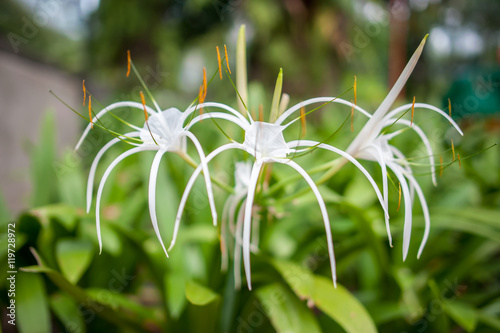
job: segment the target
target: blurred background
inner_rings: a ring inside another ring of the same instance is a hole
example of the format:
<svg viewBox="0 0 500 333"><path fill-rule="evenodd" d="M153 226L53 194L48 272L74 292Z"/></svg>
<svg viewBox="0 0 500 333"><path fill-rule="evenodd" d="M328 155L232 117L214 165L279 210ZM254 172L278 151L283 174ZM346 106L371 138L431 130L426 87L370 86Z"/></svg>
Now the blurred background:
<svg viewBox="0 0 500 333"><path fill-rule="evenodd" d="M106 232L110 244L103 255L91 260L96 251L94 219L83 213L87 171L98 149L111 138L95 130L81 151L72 151L86 123L53 95L84 115L82 80L93 96L93 105L105 105L122 100L140 101L139 91L143 89L133 75L126 79L127 50L155 98L163 108L174 107L184 110L198 94L204 66L210 77L217 69L215 46L227 45L230 65L234 68L236 40L239 27L246 24L249 90L268 111L278 71L284 71L283 92L289 93L292 104L311 97L342 95L352 87L357 76L357 104L372 112L381 102L424 36L429 34L424 52L397 103L410 102L414 98L446 110L450 104L453 117L466 132L462 139L441 119L420 118L424 130L429 123L429 139L446 163L451 161L451 139L463 162L445 169L438 188L431 187L428 174L421 178L430 203L434 226L433 236L422 259L401 263L400 249L387 249L383 230L375 228L376 241L385 244L371 250L369 242L355 242L365 236L342 205L330 208L340 215L336 243L340 243L340 279L366 307L381 332L494 332L500 329L500 264L500 153L497 144L500 133L500 1L432 0L335 0L325 1L303 0L178 0L172 1L150 0L1 0L0 9L0 197L0 219L18 220L26 227L19 232L22 250L21 263L34 264L28 246L35 246L54 267L62 268L75 258L62 259L58 253L66 248L85 252L83 268L71 282L83 288L105 288L115 273L125 267L128 275L139 277L119 290L134 296L127 298L145 306L166 306L165 318L157 315L147 330L159 331L159 327L184 327L197 314L183 312L185 304L168 296L175 280L163 280L161 272L177 270L183 259L190 263L206 260L202 269L186 268L185 276L194 277L222 295L233 283L209 270L220 266L216 231L193 239L211 244L210 251L188 251L185 258L165 264L151 234L146 192L148 163L126 162L105 200L104 217L131 226L142 226L141 237L112 226ZM52 327L95 331L116 329L121 324L109 319L89 320L75 309L71 322L61 309L83 304L61 296L52 284L27 273L24 284L47 285L38 300L51 302L42 318L51 318ZM292 240L303 229L292 230L304 214L298 213L294 223L273 233L263 245L264 254L296 260L305 256L311 239ZM251 313L252 295L245 291L230 303L226 316L220 315L219 331L235 331L244 313ZM227 82L210 84L206 101L218 101L236 106L235 90ZM362 196L355 179L346 171L328 185L345 197ZM323 138L334 129L325 125L346 118L320 111L308 117L309 125ZM170 218L182 191L182 180L170 203L159 214ZM415 156L423 156L422 149L409 140L399 141ZM387 251L390 264L371 260L365 255L372 250L379 256ZM322 328L342 329L316 311ZM150 271L141 269L141 256L147 254L153 266ZM347 129L337 143L345 149L351 134ZM324 261L314 272L328 276L328 265ZM124 112L119 114L139 124L144 120ZM42 208L54 204L65 204L63 211ZM175 173L163 180L171 186L178 180ZM183 165L175 160L166 167L169 171ZM319 224L313 236L325 241ZM355 134L366 120L356 117ZM457 302L442 303L445 297L461 297ZM209 142L214 131L199 135ZM62 234L67 242L53 248ZM68 243L82 245L77 250ZM140 318L150 318L138 310ZM117 304L129 304L118 298Z"/></svg>

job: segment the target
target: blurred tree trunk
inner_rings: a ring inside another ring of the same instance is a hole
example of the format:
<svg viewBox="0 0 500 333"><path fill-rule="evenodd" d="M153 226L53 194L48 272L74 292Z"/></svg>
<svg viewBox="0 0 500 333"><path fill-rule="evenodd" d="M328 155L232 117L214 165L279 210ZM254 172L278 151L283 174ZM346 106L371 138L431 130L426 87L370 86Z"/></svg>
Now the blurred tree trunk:
<svg viewBox="0 0 500 333"><path fill-rule="evenodd" d="M388 75L388 83L390 88L392 87L405 67L407 60L407 53L408 25L410 13L408 2L408 0L390 0L389 8L390 14L390 24L389 28L390 32L389 41L389 52ZM403 88L398 98L404 98L406 89Z"/></svg>

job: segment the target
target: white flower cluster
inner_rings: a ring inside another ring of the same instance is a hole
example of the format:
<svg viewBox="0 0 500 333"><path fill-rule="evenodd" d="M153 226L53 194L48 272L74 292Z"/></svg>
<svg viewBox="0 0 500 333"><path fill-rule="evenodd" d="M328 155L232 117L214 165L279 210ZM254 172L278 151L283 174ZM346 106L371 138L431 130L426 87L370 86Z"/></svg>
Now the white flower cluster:
<svg viewBox="0 0 500 333"><path fill-rule="evenodd" d="M142 151L157 151L151 167L149 185L149 210L154 230L165 252L168 256L160 234L155 209L156 179L161 158L166 152L175 153L192 162L186 151L188 138L196 148L200 161L187 184L178 209L170 250L175 244L183 211L189 194L198 176L203 172L214 225L218 222L212 187L209 165L213 158L225 151L236 149L244 151L253 157L252 161L237 162L235 166L235 187L223 208L221 232L221 247L223 251L222 268L227 268L227 228L234 236L235 281L238 288L240 284L240 261L242 256L248 286L251 290L250 252L257 249L256 236L252 237L252 210L259 176L265 164L278 163L287 165L296 170L308 184L316 197L324 222L333 281L336 285L335 259L329 218L326 206L318 187L305 170L292 159L296 154L314 149L323 149L342 156L342 164L350 162L361 171L373 187L384 213L389 243L393 245L389 226L388 199L388 168L393 172L400 184L403 194L405 213L403 239L403 260L407 257L410 241L413 199L415 191L422 207L425 220L425 233L418 253L419 257L429 236L430 224L429 212L423 192L415 178L405 156L397 148L390 144L391 139L400 134L403 130L387 133L382 130L395 124L403 125L415 131L420 137L428 152L432 179L435 184L435 164L430 143L422 129L413 123L413 110L419 108L436 112L445 117L461 135L461 130L448 114L431 105L419 103L407 104L390 111L390 108L413 70L425 44L425 38L415 52L391 91L372 115L354 103L335 97L322 97L306 100L277 114L274 122L254 121L246 111L246 116L227 105L201 101L182 112L174 108L163 110L155 103L156 110L135 102L118 102L105 108L95 115L78 144L77 149L93 125L107 112L123 107L128 107L144 110L147 120L142 128L131 125L133 131L119 136L107 143L98 153L92 164L88 180L87 197L87 212L91 206L94 180L97 166L104 153L111 147L121 141L129 141L134 147L118 156L106 169L98 187L96 206L96 222L99 244L102 249L100 226L100 203L104 185L113 168L126 157ZM325 143L307 140L286 141L282 132L301 117L283 124L294 113L313 103L337 103L346 105L370 118L345 151ZM214 118L226 120L240 127L244 132L244 142L228 142L205 155L200 143L190 129L202 119ZM360 164L359 160L373 161L379 164L382 172L382 191L367 170ZM219 112L211 111L195 116L196 110L218 108ZM412 109L412 121L402 119L401 115ZM243 106L246 101L246 93L239 95ZM238 89L246 90L246 83L239 82Z"/></svg>

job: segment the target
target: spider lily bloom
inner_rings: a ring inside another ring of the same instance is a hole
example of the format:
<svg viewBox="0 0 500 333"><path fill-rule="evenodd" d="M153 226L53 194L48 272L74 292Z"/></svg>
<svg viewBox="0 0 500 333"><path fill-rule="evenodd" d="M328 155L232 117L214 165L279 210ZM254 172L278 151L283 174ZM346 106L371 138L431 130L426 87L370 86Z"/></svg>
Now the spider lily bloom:
<svg viewBox="0 0 500 333"><path fill-rule="evenodd" d="M447 119L462 136L463 132L447 113L429 104L419 103L406 104L391 111L389 109L400 92L414 68L422 52L427 36L426 36L412 56L402 73L389 93L373 115L371 115L357 106L357 109L370 118L347 149L347 153L357 158L374 161L380 164L382 172L384 200L387 206L388 195L387 168L393 171L401 186L405 205L405 212L403 238L403 261L407 257L410 241L412 221L412 205L414 190L417 194L423 211L425 226L424 236L419 249L417 257L421 255L427 241L430 230L430 219L428 207L422 190L415 178L404 154L395 147L388 143L391 139L403 132L403 129L392 133L384 134L382 130L395 124L400 124L414 130L421 139L428 153L431 170L432 181L436 186L435 165L432 149L429 140L421 128L413 123L413 115L414 109L421 108L437 112ZM402 114L412 109L412 120L401 119Z"/></svg>
<svg viewBox="0 0 500 333"><path fill-rule="evenodd" d="M206 164L219 154L230 149L237 149L245 151L255 158L250 175L244 208L243 231L243 257L248 286L251 290L250 267L250 246L252 209L257 182L261 169L265 163L278 163L285 164L293 168L301 175L311 188L319 204L326 232L333 281L336 285L336 277L334 251L329 219L324 201L315 183L305 170L287 156L304 151L304 149L296 149L297 146L315 147L317 146L335 152L350 161L363 172L373 187L385 212L386 219L388 217L387 210L384 203L383 198L375 182L366 169L355 159L345 152L332 146L311 141L300 141L300 145L295 141L288 143L284 140L283 132L293 121L284 126L280 124L287 117L281 117L274 123L253 120L235 116L235 109L232 115L214 112L203 114L204 119L209 118L223 118L240 126L245 132L245 138L243 143L234 142L223 145L206 156ZM180 224L180 220L189 194L196 179L202 170L201 166L198 166L187 183L178 211L174 228L173 238L169 250L174 246ZM200 115L191 121L192 125L200 120ZM229 110L225 105L224 109ZM290 114L286 112L282 115ZM296 109L296 106L291 108Z"/></svg>
<svg viewBox="0 0 500 333"><path fill-rule="evenodd" d="M146 113L146 122L142 128L129 124L133 131L119 136L108 142L97 154L91 166L87 187L87 213L91 206L94 180L97 167L100 160L106 151L119 142L127 140L134 147L124 152L111 162L103 175L98 188L96 203L96 225L100 251L102 251L102 242L100 228L100 202L105 183L110 174L117 164L127 157L142 151L157 151L152 163L150 174L148 195L149 210L154 230L167 257L169 256L161 238L156 215L156 183L157 175L162 156L168 151L179 155L189 163L193 165L194 161L186 154L187 138L195 145L200 161L200 166L204 173L207 192L213 218L214 226L217 222L217 217L209 171L205 155L198 139L188 129L189 124L188 120L195 111L205 106L219 106L215 103L204 103L192 106L183 112L175 108L161 110L157 103L153 100L156 110L140 103L127 101L112 104L97 113L85 130L75 149L78 149L90 130L92 123L98 122L101 117L113 110L124 107L129 107L142 110ZM225 114L221 117L230 116ZM225 106L218 107L225 108Z"/></svg>

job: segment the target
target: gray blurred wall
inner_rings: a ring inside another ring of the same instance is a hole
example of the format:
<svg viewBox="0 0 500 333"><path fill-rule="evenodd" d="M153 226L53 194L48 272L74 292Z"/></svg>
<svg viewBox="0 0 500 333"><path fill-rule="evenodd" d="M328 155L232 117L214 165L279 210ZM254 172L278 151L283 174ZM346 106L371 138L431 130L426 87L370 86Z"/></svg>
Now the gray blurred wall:
<svg viewBox="0 0 500 333"><path fill-rule="evenodd" d="M71 106L78 106L82 101L81 81L56 69L6 53L0 52L0 188L6 200L9 210L14 216L27 207L30 193L30 163L28 147L35 143L39 137L41 122L46 112L50 110L55 111L56 123L56 134L57 146L59 154L65 149L74 146L80 134L79 119L74 113L52 96L49 92L50 89Z"/></svg>

